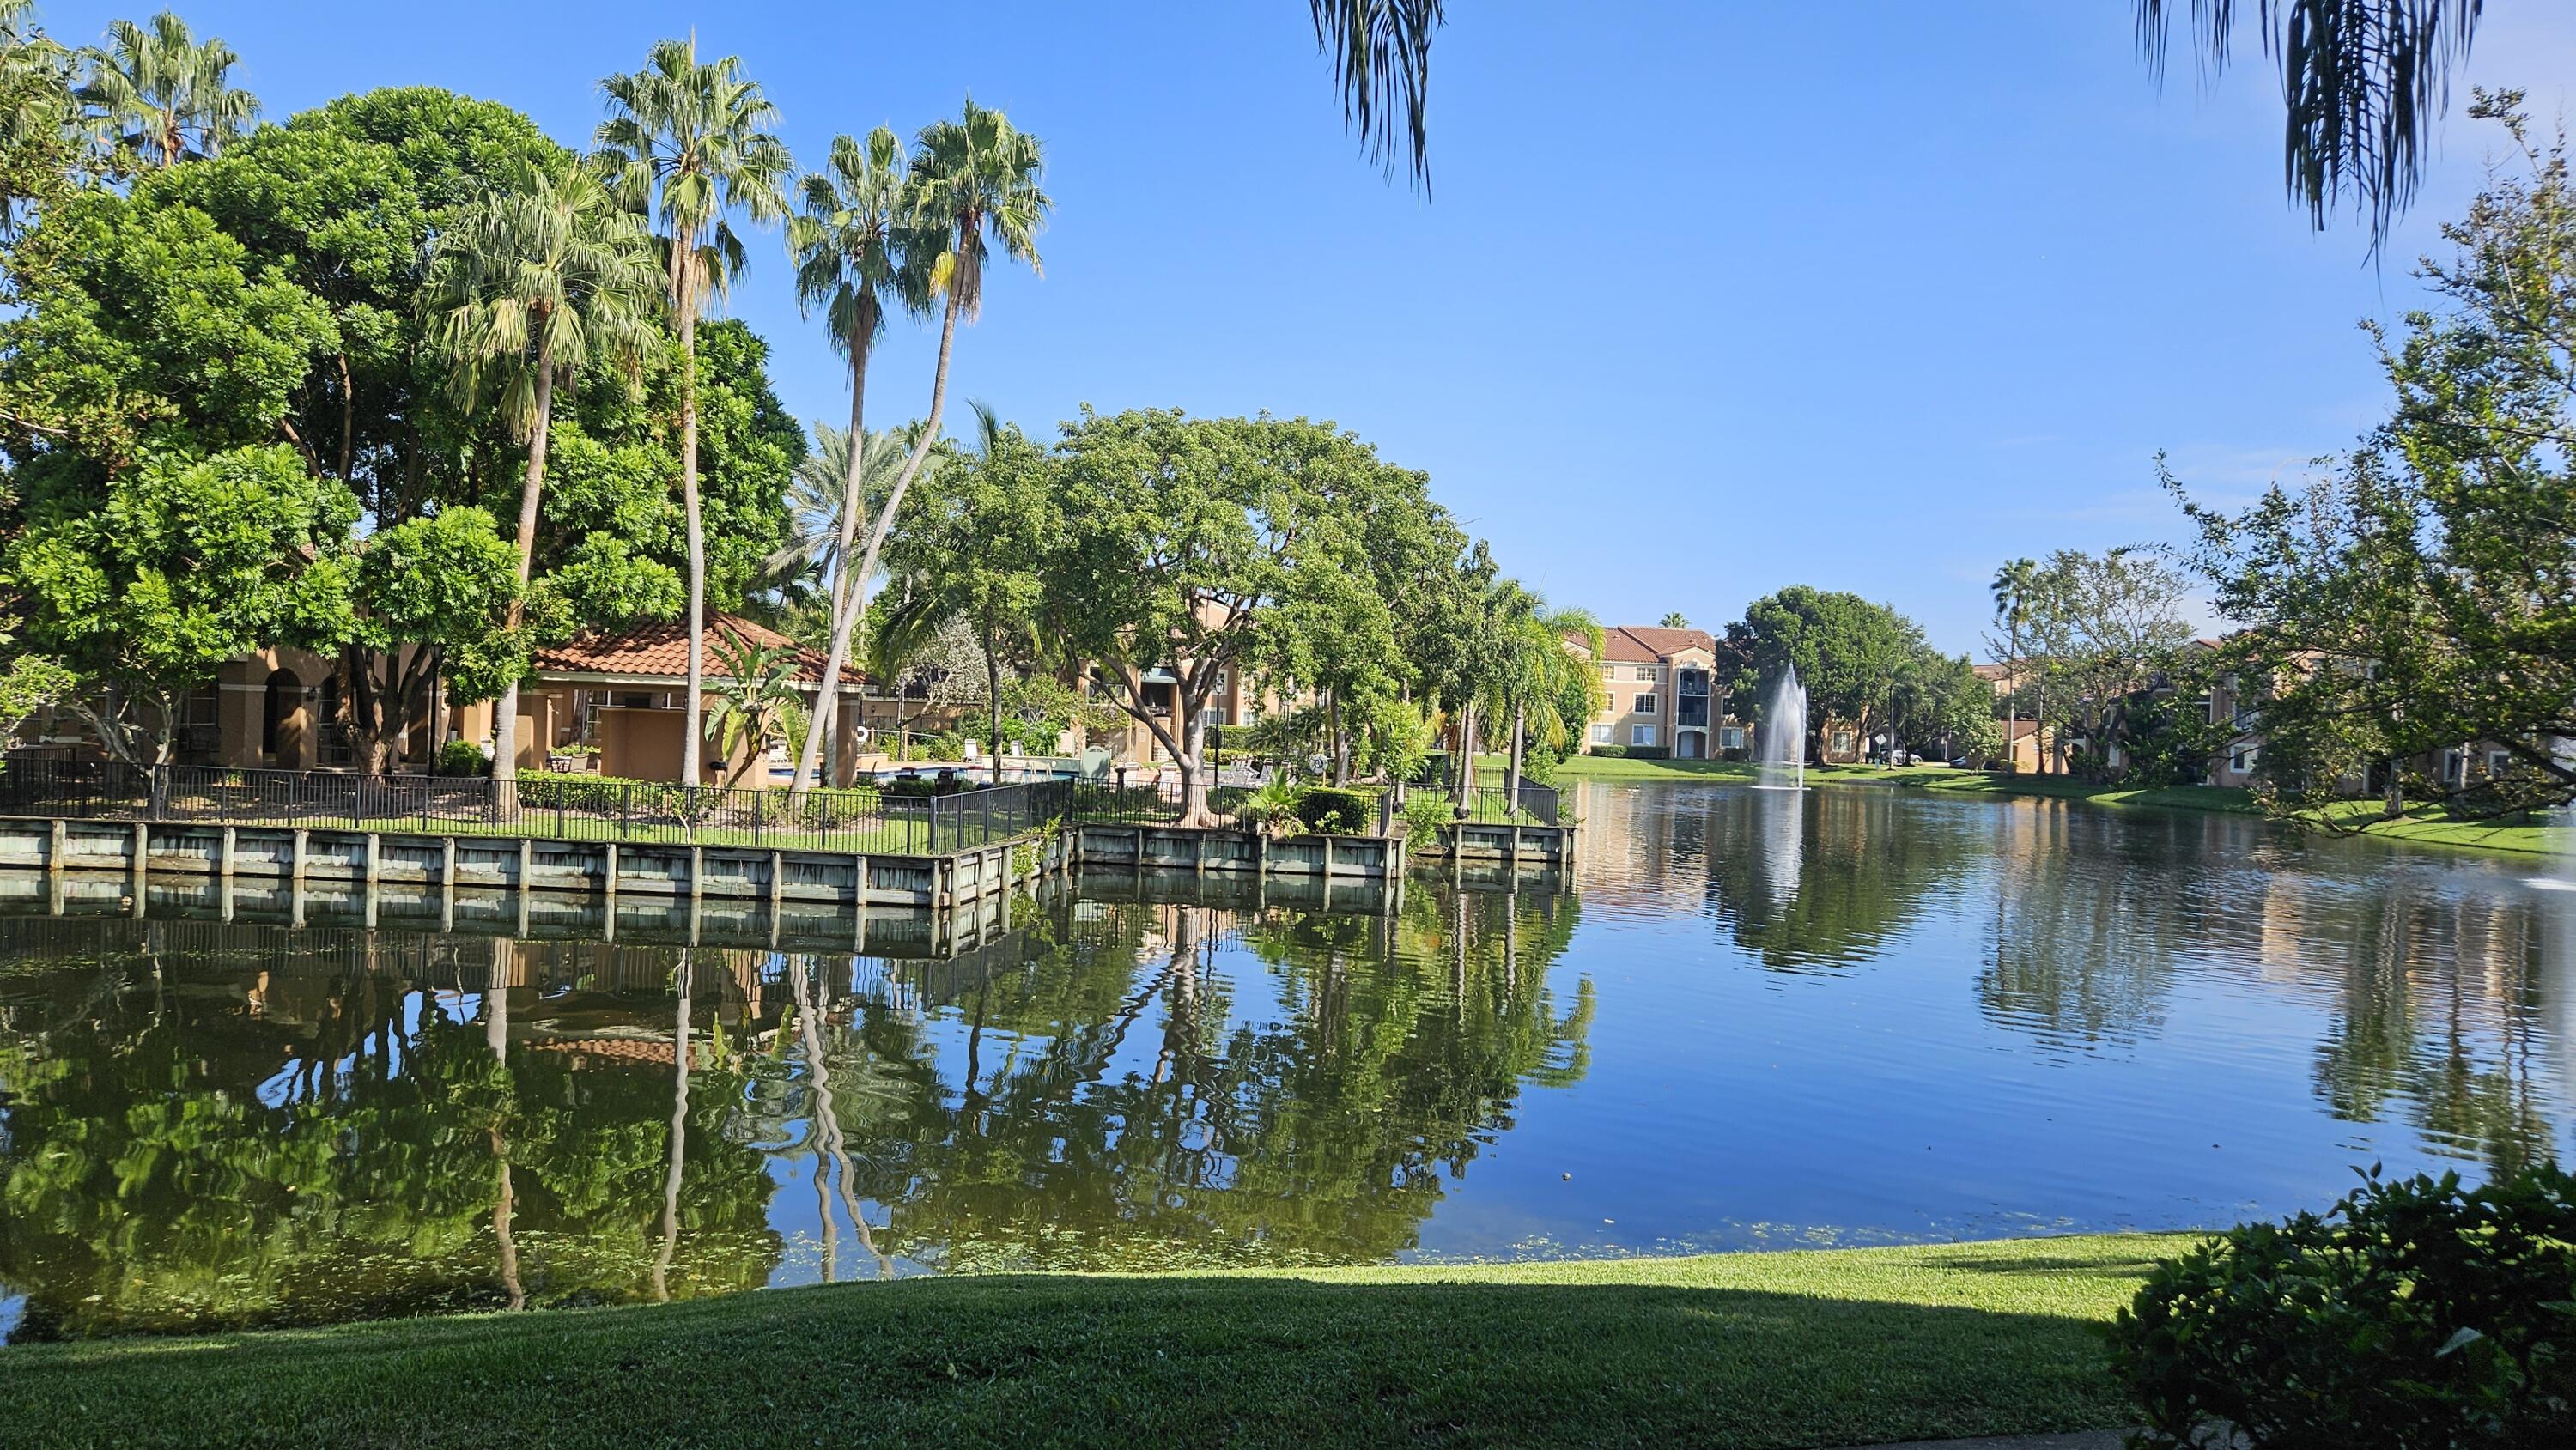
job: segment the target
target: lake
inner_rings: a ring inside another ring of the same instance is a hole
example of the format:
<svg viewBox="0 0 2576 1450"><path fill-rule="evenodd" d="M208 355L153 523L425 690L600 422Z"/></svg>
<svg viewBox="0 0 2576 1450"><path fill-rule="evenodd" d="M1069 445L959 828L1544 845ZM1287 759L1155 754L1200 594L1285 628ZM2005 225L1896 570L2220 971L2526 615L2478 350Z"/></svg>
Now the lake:
<svg viewBox="0 0 2576 1450"><path fill-rule="evenodd" d="M24 1340L472 1309L639 1301L891 1274L1615 1255L2214 1225L2328 1204L2373 1163L2396 1175L2576 1155L2576 899L2497 859L2290 835L2258 820L1840 787L1780 794L1731 785L1585 783L1568 796L1584 825L1567 878L1414 875L1393 899L1354 890L1327 912L1233 885L1098 873L1024 903L966 950L899 924L872 933L870 951L648 929L554 903L524 932L508 899L459 903L455 931L325 895L220 913L194 890L156 891L136 914L106 878L49 904L41 876L0 883L0 1336Z"/></svg>

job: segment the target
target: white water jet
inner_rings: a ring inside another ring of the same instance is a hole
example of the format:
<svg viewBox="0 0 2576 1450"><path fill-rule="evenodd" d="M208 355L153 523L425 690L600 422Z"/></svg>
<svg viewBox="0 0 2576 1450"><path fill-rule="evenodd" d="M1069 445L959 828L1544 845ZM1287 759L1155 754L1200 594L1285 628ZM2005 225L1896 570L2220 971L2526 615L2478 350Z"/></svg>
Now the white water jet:
<svg viewBox="0 0 2576 1450"><path fill-rule="evenodd" d="M1763 713L1760 734L1759 784L1763 789L1802 790L1804 757L1807 728L1807 693L1791 664L1776 683Z"/></svg>

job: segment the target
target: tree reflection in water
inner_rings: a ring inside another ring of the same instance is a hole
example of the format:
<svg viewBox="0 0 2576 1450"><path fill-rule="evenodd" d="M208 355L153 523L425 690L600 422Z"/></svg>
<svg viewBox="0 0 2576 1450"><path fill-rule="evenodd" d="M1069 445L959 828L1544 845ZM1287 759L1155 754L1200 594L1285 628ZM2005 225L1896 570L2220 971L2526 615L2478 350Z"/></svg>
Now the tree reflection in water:
<svg viewBox="0 0 2576 1450"><path fill-rule="evenodd" d="M834 1278L844 1228L878 1269L1378 1259L1410 1245L1442 1190L1511 1119L1525 1083L1566 1084L1581 1076L1590 987L1559 1001L1546 974L1573 927L1570 902L1498 895L1453 902L1425 890L1389 919L1127 903L1026 910L1007 948L950 963L165 921L0 920L0 1284L27 1297L18 1338L669 1298L755 1287L787 1272L793 1224L810 1212ZM772 1169L782 1154L811 1163L817 1206L786 1212Z"/></svg>

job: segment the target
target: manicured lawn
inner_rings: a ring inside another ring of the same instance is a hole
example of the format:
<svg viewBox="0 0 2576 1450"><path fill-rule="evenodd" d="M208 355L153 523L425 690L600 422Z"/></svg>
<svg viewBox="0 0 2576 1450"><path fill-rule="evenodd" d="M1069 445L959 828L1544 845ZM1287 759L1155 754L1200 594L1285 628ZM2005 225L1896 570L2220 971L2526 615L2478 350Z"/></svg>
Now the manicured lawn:
<svg viewBox="0 0 2576 1450"><path fill-rule="evenodd" d="M2257 809L2248 791L2232 788L2180 786L2136 790L2094 786L2068 777L1952 770L1944 767L1813 766L1805 776L1810 784L1878 784L1963 794L2060 798L2098 804L2251 813ZM2368 822L2368 837L2534 857L2576 849L2568 829L2515 822L2456 822L2432 807L2415 807L2397 821L2380 821L2377 801L2352 801L2338 808L2339 818L2348 823ZM1608 759L1586 756L1564 761L1558 768L1559 780L1617 780L1752 779L1755 767L1739 762Z"/></svg>
<svg viewBox="0 0 2576 1450"><path fill-rule="evenodd" d="M176 1340L134 1339L0 1349L0 1440L43 1445L768 1445L1694 1445L1784 1447L2120 1426L2132 1417L2105 1377L2096 1326L2129 1296L2148 1262L2186 1242L2169 1236L2113 1235L1899 1248L1535 1264L1134 1278L1013 1275L777 1291L667 1306L428 1320Z"/></svg>

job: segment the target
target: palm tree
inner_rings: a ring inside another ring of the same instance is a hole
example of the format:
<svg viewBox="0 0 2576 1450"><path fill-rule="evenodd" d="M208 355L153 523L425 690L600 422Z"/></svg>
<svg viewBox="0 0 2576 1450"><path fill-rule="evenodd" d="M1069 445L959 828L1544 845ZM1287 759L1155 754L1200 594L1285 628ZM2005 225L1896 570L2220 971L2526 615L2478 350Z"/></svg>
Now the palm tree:
<svg viewBox="0 0 2576 1450"><path fill-rule="evenodd" d="M959 120L934 122L919 134L905 191L910 224L925 233L907 247L907 261L919 260L925 297L944 301L931 404L923 429L877 516L853 579L851 613L854 626L866 614L865 581L873 575L885 539L909 489L938 442L957 324L980 316L984 272L990 246L1044 274L1034 243L1052 211L1052 200L1038 184L1044 163L1038 139L1013 127L1005 115L967 100Z"/></svg>
<svg viewBox="0 0 2576 1450"><path fill-rule="evenodd" d="M659 281L643 223L620 207L595 175L568 163L545 168L525 164L462 209L436 242L423 295L433 342L453 363L455 386L469 412L493 396L512 435L529 446L518 523L518 578L522 595L530 581L555 387L595 356L632 361L650 344L650 318ZM500 700L495 727L494 778L515 778L518 682L513 680ZM507 626L515 632L522 624L523 599L512 599Z"/></svg>
<svg viewBox="0 0 2576 1450"><path fill-rule="evenodd" d="M241 57L218 37L196 42L185 22L167 9L154 16L147 27L122 19L109 24L103 48L90 53L87 77L76 98L93 111L92 123L110 144L139 157L157 169L218 154L223 143L258 119L259 105L252 93L231 87L228 73Z"/></svg>
<svg viewBox="0 0 2576 1450"><path fill-rule="evenodd" d="M1397 159L1399 122L1404 135L1408 170L1416 186L1428 194L1427 105L1428 60L1432 41L1444 18L1444 0L1309 0L1317 45L1330 58L1345 107L1346 122L1357 131L1368 154L1391 171Z"/></svg>
<svg viewBox="0 0 2576 1450"><path fill-rule="evenodd" d="M705 554L698 485L696 320L711 288L719 295L744 263L744 251L728 217L738 211L756 223L772 220L786 211L784 188L793 168L787 147L772 132L777 112L756 83L743 78L737 56L700 63L692 39L657 42L642 70L600 82L611 115L597 128L598 162L632 207L652 211L665 231L667 287L682 350L681 469L689 568L689 631L682 781L699 783L703 740Z"/></svg>
<svg viewBox="0 0 2576 1450"><path fill-rule="evenodd" d="M2022 626L2040 588L2040 565L2033 559L2025 557L2009 561L1999 568L1990 585L1996 620L2004 629L2006 684L2008 718L2005 746L2006 760L2012 760L2017 714L2018 673L2023 661ZM2045 773L2045 756L2038 755L2039 773ZM2040 750L2040 743L2035 724L2034 739L2035 754Z"/></svg>
<svg viewBox="0 0 2576 1450"><path fill-rule="evenodd" d="M920 234L906 227L908 164L894 131L880 126L863 143L843 134L834 138L825 169L802 179L798 213L788 221L788 241L796 253L798 302L804 310L823 309L833 345L850 364L850 417L844 440L837 525L827 571L831 626L824 680L838 682L867 589L865 573L845 569L863 504L867 447L847 447L847 439L864 439L865 378L870 347L882 329L890 298L917 312L927 306L922 268L906 266ZM824 741L832 733L838 691L823 689L790 789L800 792L817 768ZM893 517L890 506L871 532L871 554L881 542Z"/></svg>
<svg viewBox="0 0 2576 1450"><path fill-rule="evenodd" d="M855 465L861 477L857 516L870 516L886 497L916 439L919 423L869 432L857 458L853 458L849 434L827 423L812 424L813 445L790 479L785 497L790 517L788 542L764 560L764 573L780 585L808 580L830 588L841 578L854 531L843 526L848 517L846 487L850 469ZM935 454L924 477L936 477L939 456Z"/></svg>
<svg viewBox="0 0 2576 1450"><path fill-rule="evenodd" d="M1525 596L1529 608L1514 620L1512 718L1505 796L1512 810L1518 810L1526 745L1533 740L1561 757L1608 701L1597 664L1607 648L1603 628L1591 613L1578 609L1551 609L1535 596ZM1588 646L1590 655L1579 657L1566 646L1571 638ZM1580 701L1579 713L1567 710L1569 701Z"/></svg>
<svg viewBox="0 0 2576 1450"><path fill-rule="evenodd" d="M711 686L716 697L713 722L720 758L730 760L738 747L753 761L772 744L781 741L800 746L810 733L797 679L803 664L803 652L791 643L763 646L729 630L720 635L717 647L721 672Z"/></svg>

